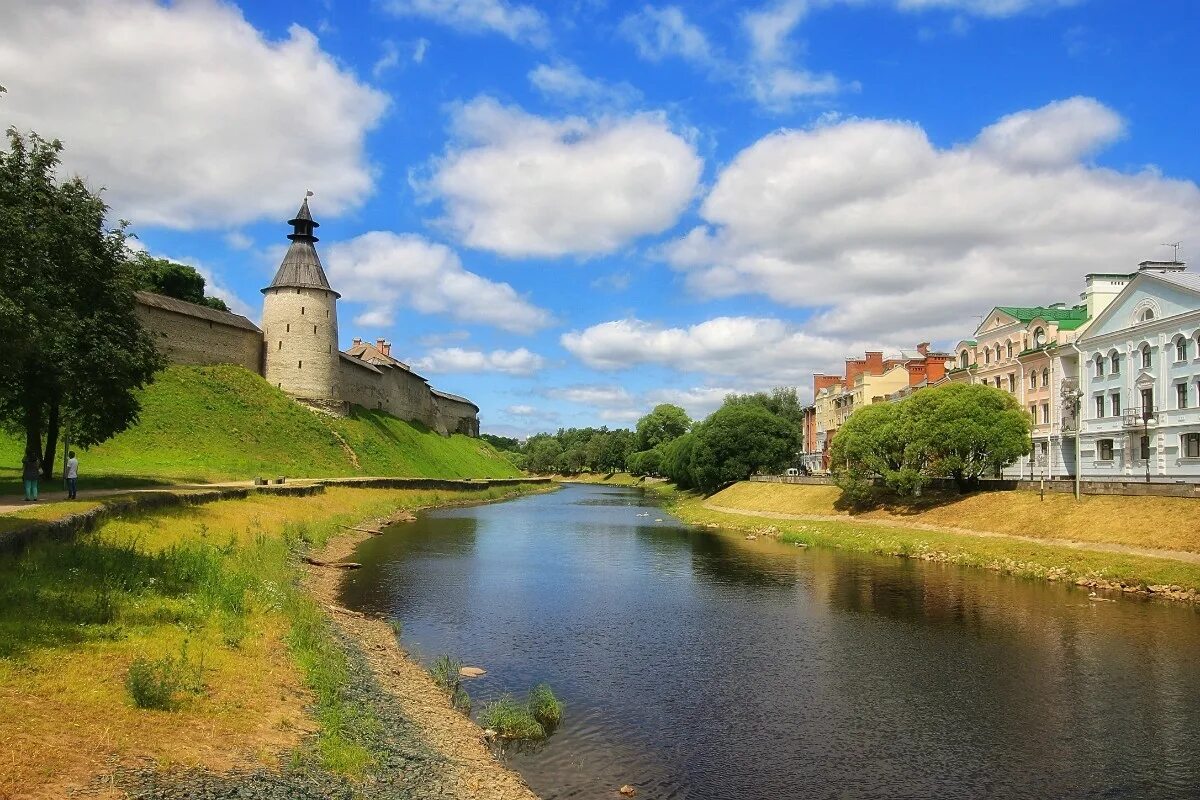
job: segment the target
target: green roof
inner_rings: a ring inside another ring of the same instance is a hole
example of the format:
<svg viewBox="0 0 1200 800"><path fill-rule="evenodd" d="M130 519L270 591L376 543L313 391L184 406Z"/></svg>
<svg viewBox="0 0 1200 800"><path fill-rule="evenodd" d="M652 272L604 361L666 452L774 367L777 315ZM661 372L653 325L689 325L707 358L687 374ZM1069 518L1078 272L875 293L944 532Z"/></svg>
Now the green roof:
<svg viewBox="0 0 1200 800"><path fill-rule="evenodd" d="M1028 323L1037 318L1058 322L1060 330L1073 330L1079 327L1087 321L1087 311L1085 305L1070 307L997 307L998 310L1015 318L1024 323Z"/></svg>

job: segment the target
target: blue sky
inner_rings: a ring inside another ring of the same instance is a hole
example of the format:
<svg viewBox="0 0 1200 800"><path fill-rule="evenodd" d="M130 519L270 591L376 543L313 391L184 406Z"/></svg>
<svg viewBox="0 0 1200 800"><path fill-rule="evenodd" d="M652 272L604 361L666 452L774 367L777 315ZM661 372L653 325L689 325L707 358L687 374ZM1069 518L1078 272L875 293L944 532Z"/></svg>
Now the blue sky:
<svg viewBox="0 0 1200 800"><path fill-rule="evenodd" d="M150 252L198 265L224 297L253 318L285 244L285 222L309 188L327 269L339 292L341 339L388 337L399 355L440 388L469 396L481 406L484 431L520 435L561 426L629 424L658 401L679 402L699 417L726 393L794 384L809 393L813 370L834 370L855 351L957 341L994 305L1074 301L1087 271L1120 271L1171 253L1159 244L1183 240L1185 259L1200 227L1200 114L1191 46L1200 34L1200 7L1190 0L853 0L663 3L489 0L300 0L244 3L52 0L39 4L0 0L8 24L0 33L0 121L64 140L66 164L100 187Z"/></svg>

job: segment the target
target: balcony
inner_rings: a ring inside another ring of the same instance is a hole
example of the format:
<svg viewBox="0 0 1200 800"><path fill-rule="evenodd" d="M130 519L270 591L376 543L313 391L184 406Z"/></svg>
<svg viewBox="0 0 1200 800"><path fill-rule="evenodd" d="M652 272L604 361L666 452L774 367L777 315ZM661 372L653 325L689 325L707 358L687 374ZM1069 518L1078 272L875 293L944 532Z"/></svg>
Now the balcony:
<svg viewBox="0 0 1200 800"><path fill-rule="evenodd" d="M1124 428L1129 429L1140 429L1146 427L1153 427L1157 424L1159 417L1159 409L1155 406L1142 408L1131 408L1125 409L1122 413L1122 423Z"/></svg>

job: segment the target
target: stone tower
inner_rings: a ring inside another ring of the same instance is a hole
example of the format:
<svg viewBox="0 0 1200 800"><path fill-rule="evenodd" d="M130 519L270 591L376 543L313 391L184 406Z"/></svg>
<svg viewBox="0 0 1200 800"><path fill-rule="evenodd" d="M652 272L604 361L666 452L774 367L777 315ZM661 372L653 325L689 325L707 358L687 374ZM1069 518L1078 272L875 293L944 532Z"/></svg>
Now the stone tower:
<svg viewBox="0 0 1200 800"><path fill-rule="evenodd" d="M262 290L265 295L262 322L265 349L264 372L266 380L296 398L321 403L337 402L339 357L336 300L341 296L330 287L314 245L319 240L313 233L318 224L312 219L306 197L294 219L288 220L295 230L287 236L291 244L271 284Z"/></svg>

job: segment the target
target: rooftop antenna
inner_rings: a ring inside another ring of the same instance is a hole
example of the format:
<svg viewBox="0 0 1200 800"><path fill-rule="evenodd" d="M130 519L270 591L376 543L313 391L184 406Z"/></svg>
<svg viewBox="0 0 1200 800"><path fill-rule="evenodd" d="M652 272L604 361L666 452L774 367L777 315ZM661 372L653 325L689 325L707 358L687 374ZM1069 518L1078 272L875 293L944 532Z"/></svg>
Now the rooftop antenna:
<svg viewBox="0 0 1200 800"><path fill-rule="evenodd" d="M1175 263L1179 263L1179 254L1182 242L1176 242L1174 243L1161 243L1160 246L1164 246L1173 248L1174 253L1173 260Z"/></svg>

